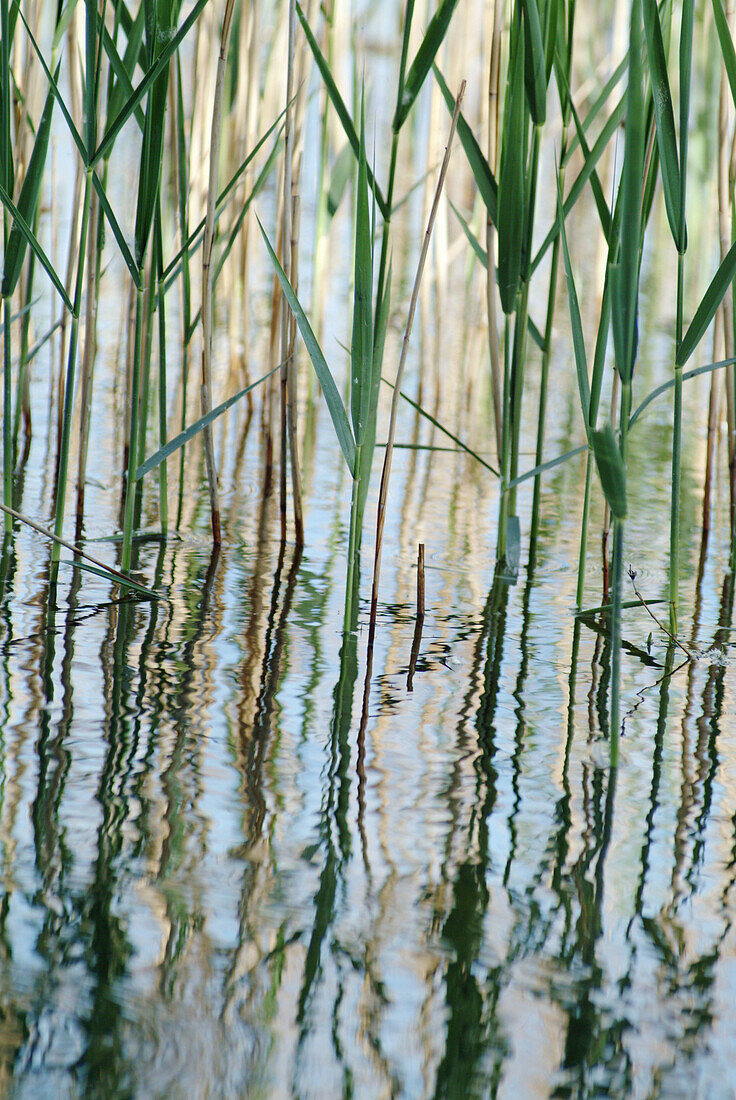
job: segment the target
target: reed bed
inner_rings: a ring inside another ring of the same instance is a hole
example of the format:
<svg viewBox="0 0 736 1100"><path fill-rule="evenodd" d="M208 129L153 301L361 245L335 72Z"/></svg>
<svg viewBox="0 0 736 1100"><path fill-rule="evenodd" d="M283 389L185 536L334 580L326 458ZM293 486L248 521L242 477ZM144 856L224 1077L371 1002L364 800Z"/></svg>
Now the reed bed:
<svg viewBox="0 0 736 1100"><path fill-rule="evenodd" d="M532 569L540 539L544 478L550 469L583 453L587 466L580 518L577 614L596 621L610 641L610 758L617 766L626 521L630 502L629 436L652 402L671 402L671 493L668 574L669 633L675 638L683 598L681 477L688 385L698 373L712 376L702 538L707 539L713 449L724 404L731 497L732 562L736 554L736 493L733 284L736 268L733 159L736 67L730 12L722 0L633 0L607 9L566 0L498 0L490 7L465 0L380 5L377 16L344 3L178 3L174 0L47 5L0 0L0 196L3 206L3 506L6 540L24 518L22 469L38 427L30 416L29 377L41 360L51 375L48 438L56 432L51 515L25 517L49 535L53 581L73 517L76 567L106 568L84 557L88 435L97 410L97 328L102 297L117 287L121 351L112 367L128 408L119 453L104 456L117 477L121 509L111 583L141 587L136 546L152 514L160 539L185 530L206 491L214 543L222 539L220 491L228 409L248 407L263 441L263 493L269 494L279 456L282 540L309 543L310 500L302 460L314 419L325 408L351 481L344 630L351 637L359 621L362 542L378 440L388 432L387 464L378 509L371 637L375 628L381 529L387 508L391 445L403 411L429 419L439 440L470 453L487 479L488 508L498 511L494 585L513 583L524 547ZM646 393L638 383L637 354L646 319L640 311L642 266L662 209L672 241L671 377ZM462 387L484 395L480 442L463 437L445 383L444 324L430 322L451 278L466 278L468 316L451 317L453 328L469 330L473 309L484 312L482 354L460 370ZM691 103L697 98L700 122L722 150L710 179L719 203L711 234L700 225L694 274L688 244ZM423 245L428 267L409 303L394 285L397 256L418 256L439 171L437 134L420 155L427 124L448 135L452 113L458 136L438 238ZM323 350L331 281L330 247L347 222L352 243L350 348ZM563 455L546 447L548 394L561 385L555 346L565 335L579 406L579 445ZM402 380L385 351L390 327L409 331L416 303L424 303L421 370L415 397L402 402ZM585 578L596 498L605 507L600 599L586 609ZM48 211L60 172L69 182L68 243L55 243ZM389 85L364 39L399 29ZM599 281L580 278L591 239L602 256ZM697 84L715 57L722 69L718 98ZM390 421L384 422L380 380L396 386ZM189 375L195 356L202 358L198 408ZM518 499L534 483L530 522L525 525ZM76 457L76 510L71 517L69 482ZM524 439L533 439L533 459L524 458ZM265 356L257 328L270 334ZM462 110L456 93L468 81Z"/></svg>

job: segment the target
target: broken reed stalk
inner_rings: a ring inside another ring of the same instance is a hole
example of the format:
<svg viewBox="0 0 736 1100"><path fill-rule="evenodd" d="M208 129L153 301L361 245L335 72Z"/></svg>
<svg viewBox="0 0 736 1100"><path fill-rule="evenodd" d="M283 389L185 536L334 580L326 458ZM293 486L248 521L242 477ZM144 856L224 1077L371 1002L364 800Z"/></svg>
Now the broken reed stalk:
<svg viewBox="0 0 736 1100"><path fill-rule="evenodd" d="M449 163L456 128L466 84L463 79L456 98L449 135L426 231L420 255L410 303L398 369L393 391L388 434L378 500L376 537L368 647L372 648L375 630L383 534L389 481L393 451L401 384L421 281L437 211Z"/></svg>
<svg viewBox="0 0 736 1100"><path fill-rule="evenodd" d="M201 408L203 417L211 411L212 384L212 271L211 267L214 235L219 156L222 128L222 109L228 50L234 5L234 0L227 0L223 21L217 70L211 129L207 207L203 244L202 311L203 338L201 392ZM207 425L203 433L210 500L212 533L214 543L219 546L221 542L221 523L217 477L211 426Z"/></svg>
<svg viewBox="0 0 736 1100"><path fill-rule="evenodd" d="M297 546L303 546L303 515L300 471L296 433L296 387L294 345L294 323L287 303L282 293L281 298L281 357L282 363L280 379L281 448L280 498L281 532L282 542L286 539L286 504L287 452L291 465L293 504ZM282 267L291 284L295 287L295 272L292 266L295 249L293 241L296 235L292 227L292 186L294 146L294 110L293 99L296 17L296 0L289 0L285 127L284 125L284 159L282 217Z"/></svg>
<svg viewBox="0 0 736 1100"><path fill-rule="evenodd" d="M425 548L423 543L419 543L417 559L417 607L415 627L412 643L407 679L407 692L413 691L413 680L421 644L425 611L425 573L424 568Z"/></svg>

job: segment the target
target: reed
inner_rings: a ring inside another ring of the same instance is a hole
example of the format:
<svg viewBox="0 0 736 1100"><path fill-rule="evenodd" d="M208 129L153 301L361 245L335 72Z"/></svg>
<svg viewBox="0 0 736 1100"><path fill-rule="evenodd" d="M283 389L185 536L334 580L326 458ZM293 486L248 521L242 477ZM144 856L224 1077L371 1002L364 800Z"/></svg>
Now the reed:
<svg viewBox="0 0 736 1100"><path fill-rule="evenodd" d="M370 57L355 35L352 74L366 72L366 96L341 91L339 41L347 39L348 11L343 0L318 8L283 0L268 16L257 7L155 0L60 6L52 19L37 5L0 0L0 196L3 206L2 313L3 349L3 505L7 534L23 501L14 498L21 423L30 444L29 363L51 333L33 343L38 298L51 285L63 329L51 554L55 568L66 521L69 473L76 468L76 546L83 538L89 433L97 412L96 310L107 271L122 261L120 315L132 295L124 465L114 472L123 487L120 567L129 576L135 536L150 512L164 534L170 530L169 493L176 494L176 527L184 525L188 485L199 485L202 439L214 542L223 538L212 425L242 399L263 401L264 440L271 429L279 373L283 398L282 535L285 539L286 467L291 467L296 541L308 540L309 495L302 491L299 451L316 398L329 415L351 479L345 630L357 624L360 550L380 416L379 396L398 244L422 251L409 194L434 166L414 160L416 105L431 95L453 113L457 103L441 67L453 75L464 49L457 0L432 3L422 27L413 0L401 4L388 119L372 117ZM731 311L736 258L731 215L734 188L722 163L720 257L706 290L698 295L687 249L689 145L697 36L710 34L724 66L722 132L727 137L727 108L736 98L736 59L724 0L712 0L713 25L696 21L694 0L635 0L623 6L629 30L625 56L582 93L577 44L594 43L607 14L573 0L494 0L483 58L485 87L470 85L456 128L464 156L449 183L460 228L440 262L446 268L461 251L471 272L467 301L480 294L486 320L488 403L485 453L453 423L449 400L437 381L437 407L418 410L492 475L487 499L498 500L497 562L511 564L528 536L531 563L542 535L545 473L575 453L586 452L576 604L581 610L597 478L613 522L611 634L611 760L616 761L621 673L621 581L631 489L627 467L629 433L652 400L672 399L672 445L667 584L673 636L684 577L681 506L684 439L690 427L686 386L700 372L718 377L734 354L729 341L718 363L702 349L718 307ZM638 392L639 277L652 210L661 196L676 256L671 286L674 319L671 379L651 392ZM315 334L328 310L329 250L347 193L352 195L352 312L348 367L332 372ZM564 267L572 346L568 358L580 407L579 444L564 455L548 454L548 394L555 379L559 267ZM265 244L279 288L262 328L273 333L271 369L247 369L259 337L252 322L265 259L248 247L251 206L259 193L280 204L279 250ZM61 260L46 246L45 198L52 184L47 149L57 131L70 144L69 165L79 179L68 252ZM606 257L599 286L575 278L583 250L576 222L582 203ZM220 313L230 337L244 340L240 383L219 375L213 350ZM132 147L138 153L134 223L116 205L115 174ZM312 306L297 282L297 254L315 232ZM318 136L317 181L300 176L305 117ZM295 329L301 332L319 385L300 395ZM201 408L193 411L187 364L201 352ZM440 301L449 272L425 280L423 308ZM523 530L523 483L534 479L530 531ZM391 442L400 431L401 384L386 426ZM551 186L557 193L551 225L538 225ZM615 191L605 181L614 153L622 167ZM612 386L609 346L612 342L618 398L603 410ZM367 151L374 133L387 158L373 165ZM177 486L169 488L167 460L179 451ZM154 468L160 473L149 499L145 477ZM711 435L718 420L715 388L710 415ZM200 68L195 83L186 79L194 58ZM736 418L732 378L727 407ZM529 439L533 467L522 468ZM167 330L178 313L180 338ZM584 318L596 313L592 337ZM500 477L487 457L495 450ZM435 354L436 380L445 365Z"/></svg>

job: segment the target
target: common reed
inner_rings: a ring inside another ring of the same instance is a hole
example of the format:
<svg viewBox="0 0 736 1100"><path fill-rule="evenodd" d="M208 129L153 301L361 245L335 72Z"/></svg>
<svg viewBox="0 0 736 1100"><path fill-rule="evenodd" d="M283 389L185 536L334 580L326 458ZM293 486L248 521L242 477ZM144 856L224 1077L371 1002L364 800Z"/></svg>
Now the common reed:
<svg viewBox="0 0 736 1100"><path fill-rule="evenodd" d="M460 39L459 0L441 0L420 13L410 0L399 11L389 118L374 119L371 59L341 0L324 9L283 0L268 12L256 4L99 1L58 6L53 19L42 6L0 0L0 191L3 207L3 496L6 536L23 504L13 496L21 427L28 434L28 370L39 280L48 279L63 310L64 341L51 553L55 570L67 515L70 462L77 453L77 544L83 543L88 426L95 415L96 304L111 261L122 262L120 315L132 293L127 416L121 484L120 572L128 576L135 565L134 544L148 506L164 536L170 528L167 459L180 449L175 526L185 526L185 479L201 480L201 449L183 447L203 435L214 540L220 539L215 423L233 404L262 395L264 434L275 428L273 371L282 374L282 501L291 467L295 541L309 540L309 499L301 503L299 443L320 401L327 410L352 480L345 629L357 626L360 589L359 550L382 407L379 398L387 329L407 307L392 285L397 227L420 243L409 195L419 179L432 180L436 165L412 161L428 96L454 110L450 81L469 53ZM681 597L681 477L686 381L705 371L717 377L733 359L731 289L736 268L736 246L724 238L734 187L721 168L720 262L706 290L689 302L686 269L690 110L699 35L717 44L724 72L720 141L729 140L728 92L736 100L736 53L723 0L714 0L698 21L693 0L634 0L616 5L613 17L628 28L625 56L591 74L575 62L579 50L610 30L603 11L568 0L495 0L482 40L483 80L469 79L465 111L456 121L464 156L453 198L456 249L483 268L475 284L486 315L488 412L484 447L470 445L443 406L419 411L499 475L489 480L488 506L498 508L497 569L512 580L521 545L529 538L530 562L536 557L545 472L584 450L587 483L581 504L577 610L582 610L595 469L613 521L612 592L602 600L611 642L611 761L616 762L629 433L652 400L673 400L668 596L673 634ZM649 394L638 392L637 361L641 267L656 206L662 200L675 252L672 378ZM347 370L331 373L319 342L330 278L325 247L344 196L352 189L352 329ZM546 454L546 421L559 323L559 266L565 271L572 344L569 355L580 405L579 445L564 455ZM48 247L44 198L51 186L49 147L53 134L63 139L65 163L81 182L69 256L59 260ZM267 249L282 295L273 294L271 369L249 373L253 302L263 278L264 252L249 245L253 201L258 196ZM580 284L574 222L583 203L606 257L600 285ZM243 343L240 383L220 375L213 343L220 322ZM134 220L119 207L113 180L133 148L137 157ZM364 75L364 98L343 92L337 39L353 41L352 74ZM306 118L318 136L316 193L301 171ZM298 252L314 235L313 300L297 286ZM712 322L725 300L726 346L718 362L703 349ZM321 387L298 388L297 324ZM192 411L187 367L195 347L202 353L202 408ZM518 506L522 483L534 479L529 531ZM594 353L586 354L587 316L596 313ZM531 436L534 459L524 470L524 441ZM733 438L733 379L730 373L727 402ZM144 480L158 466L157 493ZM284 506L280 539L291 538ZM552 223L540 226L552 195ZM175 287L179 302L173 311L166 299ZM448 278L430 267L428 281ZM713 390L711 435L718 409ZM155 445L148 428L156 415Z"/></svg>

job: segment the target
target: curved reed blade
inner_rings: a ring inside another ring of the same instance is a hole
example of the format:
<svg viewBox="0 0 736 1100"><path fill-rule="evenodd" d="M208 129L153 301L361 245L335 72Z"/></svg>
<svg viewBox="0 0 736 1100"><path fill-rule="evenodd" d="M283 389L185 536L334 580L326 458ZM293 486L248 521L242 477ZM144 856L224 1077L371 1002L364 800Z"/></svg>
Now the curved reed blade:
<svg viewBox="0 0 736 1100"><path fill-rule="evenodd" d="M20 212L4 189L0 186L0 201L7 209L15 224L43 267L69 311L73 313L74 307L69 296L54 267L35 235L22 216Z"/></svg>
<svg viewBox="0 0 736 1100"><path fill-rule="evenodd" d="M684 225L686 205L686 192L687 162L691 83L694 12L694 0L683 0L680 40L679 71L680 109L679 127L680 135L680 207Z"/></svg>
<svg viewBox="0 0 736 1100"><path fill-rule="evenodd" d="M642 36L640 0L634 0L631 12L629 58L629 76L626 97L626 131L624 157L620 187L621 200L620 249L618 263L611 265L612 321L617 370L623 383L630 383L636 357L638 336L637 325L641 232L642 182L644 173L645 133L646 120L642 84Z"/></svg>
<svg viewBox="0 0 736 1100"><path fill-rule="evenodd" d="M394 116L392 127L394 133L398 133L405 121L424 83L448 28L458 0L442 0L429 25L405 80L401 97Z"/></svg>
<svg viewBox="0 0 736 1100"><path fill-rule="evenodd" d="M157 467L179 449L189 442L206 427L211 424L249 393L254 390L281 368L279 364L265 375L241 390L204 415L200 417L185 429L168 441L135 470L134 479L139 480Z"/></svg>
<svg viewBox="0 0 736 1100"><path fill-rule="evenodd" d="M716 28L721 48L722 56L733 100L736 104L736 53L722 0L712 0Z"/></svg>
<svg viewBox="0 0 736 1100"><path fill-rule="evenodd" d="M327 363L307 317L282 268L259 219L256 217L257 222L274 269L287 301L294 314L323 393L341 449L352 477L356 477L356 445L343 402Z"/></svg>
<svg viewBox="0 0 736 1100"><path fill-rule="evenodd" d="M657 141L667 216L674 242L679 252L684 252L686 247L686 232L681 200L680 170L673 110L661 24L656 0L643 0L643 14L655 120Z"/></svg>
<svg viewBox="0 0 736 1100"><path fill-rule="evenodd" d="M542 36L537 0L521 0L524 19L525 53L525 81L531 116L535 125L543 125L546 119L547 58Z"/></svg>
<svg viewBox="0 0 736 1100"><path fill-rule="evenodd" d="M603 430L592 432L591 439L595 460L605 497L613 516L618 520L623 520L627 513L626 472L622 456L611 424L607 421Z"/></svg>
<svg viewBox="0 0 736 1100"><path fill-rule="evenodd" d="M356 159L359 155L360 142L351 116L338 89L328 63L321 51L319 46L300 5L296 3L296 12L325 86L328 96L334 107ZM389 217L389 212L387 204L369 167L368 176L371 189L374 193L383 217Z"/></svg>
<svg viewBox="0 0 736 1100"><path fill-rule="evenodd" d="M498 184L484 155L470 127L461 112L458 118L457 131L477 187L492 223L498 227ZM439 68L434 64L433 71L448 109L452 114L455 104L455 98L447 85Z"/></svg>
<svg viewBox="0 0 736 1100"><path fill-rule="evenodd" d="M736 277L736 242L724 258L699 305L677 353L676 360L678 366L684 365L700 342L712 320L725 294Z"/></svg>
<svg viewBox="0 0 736 1100"><path fill-rule="evenodd" d="M498 195L498 283L503 312L508 315L514 311L517 292L520 284L524 230L525 162L524 117L526 106L524 86L524 39L522 34L517 32L511 58L506 119Z"/></svg>
<svg viewBox="0 0 736 1100"><path fill-rule="evenodd" d="M557 193L558 215L567 285L568 297L579 395L586 432L589 433L590 409L590 389L588 376L587 361L581 318L577 294L568 246L559 176L557 175Z"/></svg>
<svg viewBox="0 0 736 1100"><path fill-rule="evenodd" d="M47 154L54 102L53 92L49 89L41 119L38 126L36 137L17 205L18 214L29 227L34 221ZM15 220L8 236L0 296L7 297L13 294L19 278L28 241L22 232L19 223ZM59 70L57 66L57 78Z"/></svg>

